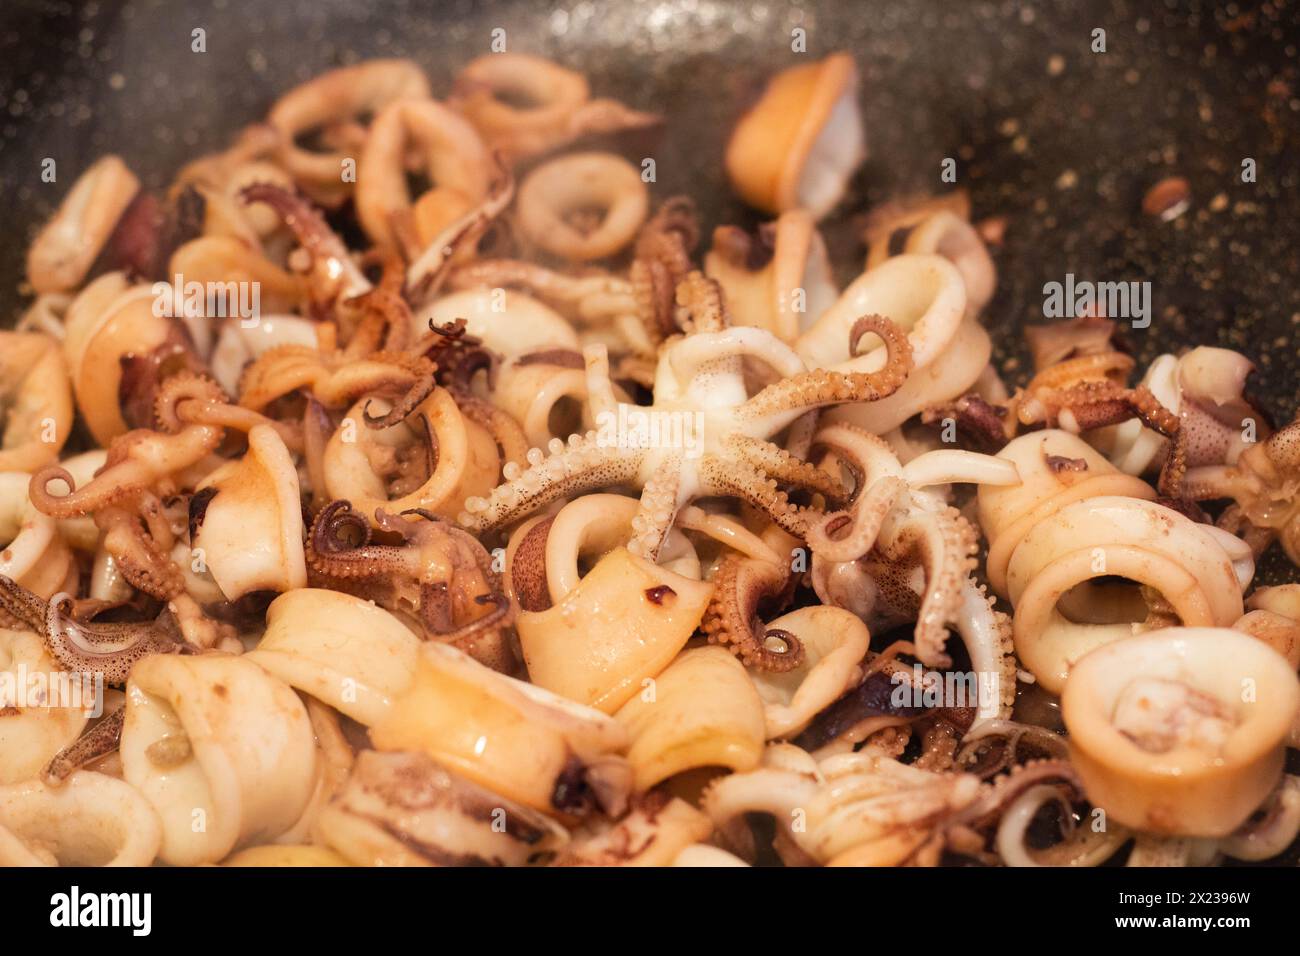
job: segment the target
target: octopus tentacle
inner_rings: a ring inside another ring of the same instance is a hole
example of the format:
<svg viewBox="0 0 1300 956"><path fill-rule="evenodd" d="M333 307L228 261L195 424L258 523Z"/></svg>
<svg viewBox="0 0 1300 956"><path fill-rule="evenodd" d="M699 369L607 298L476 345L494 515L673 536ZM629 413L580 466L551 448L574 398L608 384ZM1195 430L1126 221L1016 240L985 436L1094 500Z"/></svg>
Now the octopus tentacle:
<svg viewBox="0 0 1300 956"><path fill-rule="evenodd" d="M898 477L879 479L856 497L848 510L829 513L809 524L806 540L817 559L835 562L854 561L874 546L886 517L900 502L907 491L906 483Z"/></svg>
<svg viewBox="0 0 1300 956"><path fill-rule="evenodd" d="M1236 506L1231 512L1232 522L1249 524L1247 533L1257 539L1277 534L1292 563L1300 565L1300 419L1276 432L1264 441L1250 446L1243 452L1235 465L1214 465L1192 468L1187 473L1183 492L1191 500L1232 499Z"/></svg>
<svg viewBox="0 0 1300 956"><path fill-rule="evenodd" d="M34 474L29 485L29 496L34 506L47 515L60 518L81 517L99 509L116 505L150 487L163 477L193 465L215 450L224 435L223 428L207 424L185 422L177 408L183 401L197 398L206 401L223 399L220 389L210 380L183 373L164 382L157 397L156 413L164 432L139 429L113 439L104 465L90 482L78 490L71 473L57 465L51 465ZM56 496L49 493L48 486L52 481L63 481L69 489L66 495Z"/></svg>
<svg viewBox="0 0 1300 956"><path fill-rule="evenodd" d="M374 544L370 522L345 500L335 500L324 507L313 522L308 536L307 559L312 573L326 585L370 598L391 611L409 612L421 624L428 638L460 645L511 624L512 609L490 555L477 539L427 510L415 509L395 516L377 508L374 525L381 531L401 537L402 545Z"/></svg>
<svg viewBox="0 0 1300 956"><path fill-rule="evenodd" d="M719 332L727 328L730 324L723 298L721 287L716 280L706 278L702 272L691 271L676 284L675 298L677 305L685 315L683 326L686 332L704 333Z"/></svg>
<svg viewBox="0 0 1300 956"><path fill-rule="evenodd" d="M160 384L154 403L154 415L161 429L170 434L176 434L190 423L180 412L181 403L217 404L226 404L227 397L216 382L204 375L188 372L181 372L166 379Z"/></svg>
<svg viewBox="0 0 1300 956"><path fill-rule="evenodd" d="M778 482L747 463L729 460L713 455L706 455L700 462L701 481L707 494L739 497L763 511L784 531L799 538L805 537L810 515L815 514L811 509L802 508L790 501L788 495L779 487Z"/></svg>
<svg viewBox="0 0 1300 956"><path fill-rule="evenodd" d="M1033 756L1065 759L1069 753L1065 738L1039 725L1020 723L1004 717L974 724L964 737L956 756L956 763L962 770L973 773L985 780L993 779L1011 767L1028 761Z"/></svg>
<svg viewBox="0 0 1300 956"><path fill-rule="evenodd" d="M53 596L48 604L44 627L44 635L49 653L69 670L102 673L107 684L124 685L135 662L156 653L178 652L183 646L172 633L155 622L88 624L75 621L63 615L62 606L69 596L62 594Z"/></svg>
<svg viewBox="0 0 1300 956"><path fill-rule="evenodd" d="M368 427L379 429L389 428L403 421L411 415L415 410L432 392L436 386L435 374L436 367L425 359L418 359L408 362L405 357L398 359L399 353L375 353L375 358L408 368L412 376L412 381L392 402L388 412L379 416L372 416L367 408L363 413L363 417Z"/></svg>
<svg viewBox="0 0 1300 956"><path fill-rule="evenodd" d="M906 490L903 470L893 452L881 438L852 425L837 422L820 430L813 437L813 446L828 449L838 462L852 474L855 486L848 509L827 514L810 526L808 542L815 555L828 561L853 561L871 549L886 516Z"/></svg>
<svg viewBox="0 0 1300 956"><path fill-rule="evenodd" d="M1031 786L1006 803L997 826L994 844L1002 863L1009 866L1068 866L1072 867L1101 865L1118 851L1133 836L1127 828L1115 822L1100 832L1075 823L1071 786L1065 782ZM1060 839L1047 848L1037 849L1026 838L1028 829L1044 807L1056 804ZM1137 849L1130 857L1131 864Z"/></svg>
<svg viewBox="0 0 1300 956"><path fill-rule="evenodd" d="M184 427L175 436L144 430L129 432L113 440L105 465L85 487L77 488L73 476L60 466L52 465L34 473L29 485L29 496L34 506L43 513L58 518L82 517L98 509L115 504L154 484L163 477L194 464L212 452L221 440L223 430L208 425L197 424ZM47 486L54 481L63 481L69 489L68 495L51 495Z"/></svg>
<svg viewBox="0 0 1300 956"><path fill-rule="evenodd" d="M1131 417L1136 417L1148 428L1169 439L1169 449L1158 479L1158 490L1167 497L1179 500L1185 497L1184 486L1188 466L1189 446L1189 432L1185 419L1166 408L1146 386L1140 385L1127 393L1126 400L1132 411Z"/></svg>
<svg viewBox="0 0 1300 956"><path fill-rule="evenodd" d="M587 400L593 419L597 421L617 414L618 403L611 376L607 347L599 342L585 347L582 354L587 392Z"/></svg>
<svg viewBox="0 0 1300 956"><path fill-rule="evenodd" d="M431 635L437 639L456 645L468 650L465 646L470 640L490 631L495 631L513 624L514 610L508 596L504 593L501 575L491 567L491 557L478 541L458 529L448 527L448 531L459 532L473 542L479 572L491 590L474 596L473 602L481 607L491 606L491 610L467 622L456 624L453 616L438 617L439 625L430 629ZM444 583L443 590L451 590ZM426 614L426 627L430 619Z"/></svg>
<svg viewBox="0 0 1300 956"><path fill-rule="evenodd" d="M1082 785L1071 763L1064 759L1043 759L1015 766L1006 774L998 777L984 785L978 798L965 808L957 817L957 822L970 826L979 827L989 825L1006 806L1029 788L1047 781L1056 781L1069 786L1076 795L1082 796Z"/></svg>
<svg viewBox="0 0 1300 956"><path fill-rule="evenodd" d="M463 318L439 324L431 317L428 322L429 332L407 349L408 354L422 357L437 364L437 381L458 395L471 389L474 376L485 371L488 389L495 389L500 357L484 345L479 337L468 334L468 322Z"/></svg>
<svg viewBox="0 0 1300 956"><path fill-rule="evenodd" d="M671 372L676 382L696 384L720 373L741 378L744 370L742 361L751 359L773 371L779 377L797 375L806 370L803 362L794 350L765 330L752 327L736 326L722 329L691 333L674 341L666 352L667 358L665 372Z"/></svg>
<svg viewBox="0 0 1300 956"><path fill-rule="evenodd" d="M244 204L264 203L278 213L311 258L314 293L319 306L331 306L342 296L354 297L369 291L372 286L353 261L346 247L308 200L272 183L258 182L246 186L239 194Z"/></svg>
<svg viewBox="0 0 1300 956"><path fill-rule="evenodd" d="M659 261L638 259L631 266L629 275L636 315L648 340L657 346L678 330L674 316L675 291L676 283L665 265Z"/></svg>
<svg viewBox="0 0 1300 956"><path fill-rule="evenodd" d="M322 375L320 350L305 345L285 344L268 349L246 366L240 376L239 387L240 405L255 410L260 410L276 400L301 388L311 388Z"/></svg>
<svg viewBox="0 0 1300 956"><path fill-rule="evenodd" d="M920 601L914 636L918 658L928 666L949 667L952 659L944 650L947 637L947 623L956 619L962 600L962 588L974 564L977 543L974 531L955 509L947 508L938 513L914 512L900 518L888 516L876 549L884 560L875 565L877 586L886 594L911 601L916 596L902 571L911 561L925 571L925 589Z"/></svg>
<svg viewBox="0 0 1300 956"><path fill-rule="evenodd" d="M0 605L12 616L43 637L48 653L68 671L102 674L106 683L119 685L125 682L135 662L151 654L176 652L184 648L175 631L164 624L163 620L134 623L83 623L67 617L61 608L72 599L66 594L57 594L47 602L7 577L0 575Z"/></svg>
<svg viewBox="0 0 1300 956"><path fill-rule="evenodd" d="M1008 414L1005 406L992 403L978 394L968 393L946 403L940 403L926 407L922 412L921 420L925 424L937 424L949 419L953 421L958 435L964 437L977 452L996 453L1015 435L1016 420Z"/></svg>
<svg viewBox="0 0 1300 956"><path fill-rule="evenodd" d="M455 624L449 585L443 582L421 584L421 619L427 632L433 639L457 645L488 631L494 631L510 623L511 609L509 599L500 594L482 595L475 601L483 607L491 603L493 610L467 623Z"/></svg>
<svg viewBox="0 0 1300 956"><path fill-rule="evenodd" d="M257 411L282 397L300 389L306 389L324 406L335 408L347 406L360 396L369 395L391 398L391 409L382 416L363 415L371 428L386 428L406 419L432 392L436 385L437 366L424 356L400 351L378 351L353 361L347 360L342 352L330 352L298 345L283 345L268 350L246 368L241 378L241 406Z"/></svg>
<svg viewBox="0 0 1300 956"><path fill-rule="evenodd" d="M1132 357L1117 351L1104 351L1070 358L1051 364L1037 373L1025 389L1032 393L1041 390L1064 389L1092 382L1123 383L1136 364Z"/></svg>
<svg viewBox="0 0 1300 956"><path fill-rule="evenodd" d="M922 728L922 751L912 766L932 772L944 772L952 769L960 732L951 724L942 720L931 720L926 722Z"/></svg>
<svg viewBox="0 0 1300 956"><path fill-rule="evenodd" d="M306 401L303 413L303 452L306 475L311 491L311 502L316 508L324 505L326 498L326 473L324 457L326 448L335 428L335 422L321 403L309 396Z"/></svg>
<svg viewBox="0 0 1300 956"><path fill-rule="evenodd" d="M677 290L691 271L690 252L698 242L699 230L693 203L682 196L666 201L643 227L635 245L633 263L629 271L629 282L636 315L649 342L657 346L679 330L676 308L682 294ZM698 307L705 304L692 299L698 292L687 291L689 304ZM716 316L706 319L706 324L713 324L718 320Z"/></svg>
<svg viewBox="0 0 1300 956"><path fill-rule="evenodd" d="M44 632L48 601L4 575L0 575L0 609L6 617L5 624L13 623L39 634Z"/></svg>
<svg viewBox="0 0 1300 956"><path fill-rule="evenodd" d="M372 289L349 301L349 305L361 310L362 317L343 351L348 359L363 358L377 351L402 351L409 346L413 322L411 307L402 294L405 280L404 262L394 253L383 257L380 281Z"/></svg>
<svg viewBox="0 0 1300 956"><path fill-rule="evenodd" d="M231 428L246 433L259 425L271 426L291 450L301 451L304 437L298 427L273 419L249 409L230 403L219 385L204 375L186 371L170 376L159 387L154 406L154 413L161 429L167 433L176 434L188 425L204 425L224 430Z"/></svg>
<svg viewBox="0 0 1300 956"><path fill-rule="evenodd" d="M666 457L644 484L639 509L632 521L633 535L627 546L633 554L653 562L657 559L661 548L672 527L679 505L681 460L679 455Z"/></svg>
<svg viewBox="0 0 1300 956"><path fill-rule="evenodd" d="M798 638L786 631L768 631L757 616L761 601L780 595L787 585L789 574L784 567L770 562L731 555L722 562L714 577L714 592L700 627L710 643L722 645L737 655L745 665L768 671L783 672L799 667L804 660L805 650ZM784 645L780 652L767 646L769 638Z"/></svg>
<svg viewBox="0 0 1300 956"><path fill-rule="evenodd" d="M329 502L317 514L308 532L306 557L310 567L317 572L328 572L332 577L347 578L359 578L395 570L391 565L397 563L401 555L402 548L385 545L373 545L370 522L362 515L353 511L351 502L342 499ZM345 532L352 532L359 539L354 543L348 543Z"/></svg>
<svg viewBox="0 0 1300 956"><path fill-rule="evenodd" d="M503 630L514 622L515 607L506 593L503 575L494 568L492 557L480 541L446 519L417 507L396 516L387 515L381 510L376 511L376 522L383 530L395 530L413 547L426 549L432 541L440 552L440 563L451 567L446 579L429 588L427 580L421 587L421 617L431 638L458 647L487 666L503 671L511 670L516 664L515 649ZM425 520L421 522L410 521L405 516L414 514ZM478 608L491 607L484 613L476 613Z"/></svg>
<svg viewBox="0 0 1300 956"><path fill-rule="evenodd" d="M157 598L168 600L184 592L185 582L182 572L170 559L169 544L161 543L148 526L148 521L135 511L120 505L112 505L99 509L94 516L95 524L103 533L103 547L112 556L124 578L134 587Z"/></svg>
<svg viewBox="0 0 1300 956"><path fill-rule="evenodd" d="M995 598L987 592L987 588L968 577L962 590L962 604L957 614L956 624L974 671L978 674L996 674L996 701L980 700L980 708L968 732L987 721L1010 719L1015 700L1018 664L1015 658L1012 621L1011 616L995 608Z"/></svg>
<svg viewBox="0 0 1300 956"><path fill-rule="evenodd" d="M42 780L49 785L60 785L75 771L98 759L118 750L127 710L123 707L107 715L90 729L55 755L42 771Z"/></svg>
<svg viewBox="0 0 1300 956"><path fill-rule="evenodd" d="M205 402L188 400L179 408L178 413L181 419L188 423L209 425L224 429L232 429L246 434L259 425L271 427L290 451L301 452L304 446L304 436L300 424L281 421L233 404Z"/></svg>
<svg viewBox="0 0 1300 956"><path fill-rule="evenodd" d="M548 458L537 448L528 453L529 468L521 473L515 468L508 470L506 483L494 488L487 498L473 497L466 500L465 509L458 517L458 522L470 532L482 534L524 517L552 502L567 496L633 481L639 469L644 454L601 447L594 431L584 436L571 436L567 448L557 439L553 441L553 454Z"/></svg>
<svg viewBox="0 0 1300 956"><path fill-rule="evenodd" d="M1193 419L1173 412L1144 384L1129 389L1122 384L1132 366L1132 359L1118 351L1081 356L1048 368L1038 374L1027 389L1011 402L1015 407L1015 419L1024 425L1043 425L1049 428L1061 428L1076 433L1098 429L1136 419L1149 429L1169 439L1169 449L1159 475L1158 488L1164 496L1179 501L1187 497L1184 482L1189 463Z"/></svg>
<svg viewBox="0 0 1300 956"><path fill-rule="evenodd" d="M466 418L482 426L492 437L496 444L503 463L521 463L525 461L529 445L523 429L515 418L491 403L466 392L452 389L452 393L457 406Z"/></svg>
<svg viewBox="0 0 1300 956"><path fill-rule="evenodd" d="M738 457L768 476L782 483L820 494L828 507L837 507L845 501L846 493L839 481L825 471L770 442L743 435L735 435L728 440L728 444Z"/></svg>
<svg viewBox="0 0 1300 956"><path fill-rule="evenodd" d="M886 359L883 367L874 372L843 372L825 369L816 369L772 383L752 397L738 410L737 417L742 422L769 423L769 432L775 431L809 409L840 403L877 401L891 395L903 384L912 368L912 347L906 335L894 324L882 316L873 315L860 318L854 327L855 341L870 331L880 336L885 343Z"/></svg>
<svg viewBox="0 0 1300 956"><path fill-rule="evenodd" d="M429 303L447 281L456 262L472 254L488 231L514 199L515 183L511 169L505 165L499 153L493 153L493 177L484 200L444 227L410 263L406 272L406 288L411 301L418 305Z"/></svg>

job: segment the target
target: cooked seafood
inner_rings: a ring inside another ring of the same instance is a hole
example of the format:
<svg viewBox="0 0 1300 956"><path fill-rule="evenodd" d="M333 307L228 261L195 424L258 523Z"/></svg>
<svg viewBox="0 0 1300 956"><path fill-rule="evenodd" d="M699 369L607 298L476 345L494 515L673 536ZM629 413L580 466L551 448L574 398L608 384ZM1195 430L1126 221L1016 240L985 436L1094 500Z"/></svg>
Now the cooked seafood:
<svg viewBox="0 0 1300 956"><path fill-rule="evenodd" d="M1245 389L1252 358L1207 344L1139 366L1117 343L1115 319L1093 314L1032 329L1033 373L1004 384L984 321L998 272L964 192L885 203L868 214L858 274L841 289L821 231L867 152L854 59L843 52L776 74L736 127L720 163L739 196L772 222L717 226L706 243L690 196L662 196L639 159L610 145L673 120L596 94L585 76L539 57L511 52L475 58L441 91L409 60L370 60L327 72L290 91L223 151L194 160L157 196L114 154L86 166L26 256L33 303L18 330L0 332L0 857L3 865L710 866L1055 865L1274 858L1300 832L1300 789L1284 758L1300 741L1300 584L1255 587L1256 562L1273 546L1300 564L1300 421L1274 429ZM173 224L150 257L112 255L143 202Z"/></svg>

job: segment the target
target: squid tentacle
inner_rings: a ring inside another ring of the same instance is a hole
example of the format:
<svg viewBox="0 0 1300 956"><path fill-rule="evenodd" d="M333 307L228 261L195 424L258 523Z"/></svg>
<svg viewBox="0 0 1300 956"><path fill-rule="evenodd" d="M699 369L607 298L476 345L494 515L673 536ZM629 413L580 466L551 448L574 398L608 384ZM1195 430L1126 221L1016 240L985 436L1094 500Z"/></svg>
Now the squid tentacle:
<svg viewBox="0 0 1300 956"><path fill-rule="evenodd" d="M42 771L42 780L49 785L59 786L75 771L100 758L117 751L120 743L126 711L123 707L108 715L55 755Z"/></svg>
<svg viewBox="0 0 1300 956"><path fill-rule="evenodd" d="M878 401L894 393L908 377L913 365L911 344L901 330L889 320L879 315L861 317L854 327L854 341L869 331L880 336L885 343L886 359L882 369L869 373L816 369L780 380L759 391L738 410L738 419L743 422L787 423L809 409L840 403Z"/></svg>
<svg viewBox="0 0 1300 956"><path fill-rule="evenodd" d="M705 456L701 461L701 476L706 493L727 496L735 496L747 501L765 513L783 530L799 538L806 536L811 515L818 514L810 509L802 508L790 501L788 495L780 489L778 482L745 462L728 460L717 456Z"/></svg>
<svg viewBox="0 0 1300 956"><path fill-rule="evenodd" d="M781 595L791 577L784 567L771 562L732 555L724 560L714 577L715 589L701 626L710 643L722 645L734 653L748 666L772 672L784 672L799 667L805 658L804 645L788 631L774 631L764 628L758 614L761 601ZM785 646L783 651L777 651L767 646L768 639L775 639Z"/></svg>
<svg viewBox="0 0 1300 956"><path fill-rule="evenodd" d="M645 483L640 501L640 506L632 521L633 536L627 547L632 553L650 561L655 561L664 542L671 529L678 510L681 461L680 456L673 455L665 459Z"/></svg>
<svg viewBox="0 0 1300 956"><path fill-rule="evenodd" d="M743 435L735 435L728 441L736 455L752 466L779 482L819 494L825 499L828 507L836 507L845 501L846 493L840 482L824 470L770 442Z"/></svg>
<svg viewBox="0 0 1300 956"><path fill-rule="evenodd" d="M457 520L465 529L480 535L522 518L560 498L630 482L635 479L644 454L614 454L611 449L601 447L594 431L585 436L572 436L567 447L554 439L554 453L548 458L537 448L529 452L529 467L521 473L510 469L514 476L492 490L487 498L470 497Z"/></svg>

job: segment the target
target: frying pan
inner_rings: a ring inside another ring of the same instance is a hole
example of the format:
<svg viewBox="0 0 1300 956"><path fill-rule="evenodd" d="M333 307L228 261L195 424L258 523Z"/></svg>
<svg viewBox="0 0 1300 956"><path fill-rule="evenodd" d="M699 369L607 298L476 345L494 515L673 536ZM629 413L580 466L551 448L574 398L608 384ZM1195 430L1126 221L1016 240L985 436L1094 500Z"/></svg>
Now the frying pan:
<svg viewBox="0 0 1300 956"><path fill-rule="evenodd" d="M238 127L263 117L278 94L328 68L371 56L407 56L425 66L435 91L446 91L460 65L489 49L494 30L503 28L508 49L550 56L589 75L594 91L670 117L655 151L658 197L684 192L697 199L705 226L758 221L726 189L721 160L729 128L771 72L839 49L857 57L870 155L823 231L846 282L863 261L858 239L865 210L890 196L947 191L939 177L944 159L957 160L957 183L971 194L975 217L1006 216L1005 241L994 250L1000 285L983 319L997 342L996 360L1013 379L1026 368L1021 327L1043 319L1043 285L1071 274L1097 281L1151 281L1154 314L1150 327L1125 334L1140 362L1196 343L1239 348L1259 364L1249 386L1278 421L1290 421L1300 398L1296 334L1300 322L1300 12L1286 0L1253 11L1204 3L956 2L949 0L806 0L800 4L714 0L415 3L398 0L299 0L289 3L188 0L85 3L6 0L0 15L0 180L10 237L0 261L0 326L11 325L25 302L20 290L26 246L81 170L103 152L118 151L150 188L162 187L185 161L225 146ZM1174 174L1191 181L1191 206L1171 222L1142 214L1141 201L1150 186ZM1260 570L1262 582L1294 578L1294 569L1275 559ZM805 31L807 54L790 50L795 28ZM57 182L41 181L45 158L56 160ZM1245 159L1255 160L1256 182L1242 181ZM205 52L193 50L194 30L203 30ZM1105 52L1092 51L1098 29L1105 31Z"/></svg>

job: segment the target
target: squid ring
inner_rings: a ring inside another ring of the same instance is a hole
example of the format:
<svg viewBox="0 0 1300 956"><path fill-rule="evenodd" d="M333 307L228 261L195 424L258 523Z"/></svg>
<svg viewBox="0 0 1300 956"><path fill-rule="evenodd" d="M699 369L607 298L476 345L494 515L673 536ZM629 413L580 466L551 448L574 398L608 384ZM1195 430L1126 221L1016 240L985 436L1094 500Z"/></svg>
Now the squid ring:
<svg viewBox="0 0 1300 956"><path fill-rule="evenodd" d="M30 471L52 462L68 439L72 429L74 411L67 367L58 342L47 334L0 331L0 407L6 409L0 421L0 471Z"/></svg>
<svg viewBox="0 0 1300 956"><path fill-rule="evenodd" d="M617 754L627 746L627 734L613 718L535 685L510 678L480 664L452 646L426 641L419 649L414 680L381 721L371 729L371 738L378 750L420 750L445 767L506 798L550 814L573 815L581 812L583 781L595 785L594 773L623 791L630 781L610 779L623 776Z"/></svg>
<svg viewBox="0 0 1300 956"><path fill-rule="evenodd" d="M82 174L62 202L54 217L46 224L30 247L27 260L28 279L36 293L71 291L81 284L113 232L122 216L139 191L140 182L117 155L107 155L97 161Z"/></svg>
<svg viewBox="0 0 1300 956"><path fill-rule="evenodd" d="M270 425L256 425L248 432L248 450L241 459L221 465L198 485L198 494L207 496L207 505L200 524L191 521L193 546L203 551L206 565L227 600L236 600L253 591L270 590L285 592L306 586L307 574L303 542L302 508L298 475L293 459L277 432Z"/></svg>
<svg viewBox="0 0 1300 956"><path fill-rule="evenodd" d="M274 104L268 116L268 123L281 134L280 161L296 179L320 192L324 198L340 191L342 161L349 157L339 152L313 152L294 142L298 137L331 123L350 121L368 112L376 111L394 100L405 98L427 99L431 95L425 74L416 63L402 59L376 59L329 71L293 89Z"/></svg>
<svg viewBox="0 0 1300 956"><path fill-rule="evenodd" d="M161 860L176 866L219 862L235 849L266 842L292 829L307 808L317 786L317 751L311 723L299 696L250 660L219 653L189 656L172 654L147 656L134 666L126 690L126 711L120 749L124 778L146 796L162 820Z"/></svg>
<svg viewBox="0 0 1300 956"><path fill-rule="evenodd" d="M634 696L617 712L617 717L628 729L631 740L627 756L634 769L636 791L644 791L684 771L706 767L725 767L739 773L754 769L759 764L765 742L763 705L745 669L734 655L721 647L707 646L685 650L654 679L654 693Z"/></svg>
<svg viewBox="0 0 1300 956"><path fill-rule="evenodd" d="M149 284L129 285L122 273L106 273L87 286L70 305L65 328L64 353L77 406L97 443L104 447L131 427L124 416L121 402L126 358L154 355L180 355L189 349L177 320L155 313L157 298Z"/></svg>
<svg viewBox="0 0 1300 956"><path fill-rule="evenodd" d="M531 680L538 685L611 714L642 689L643 681L654 678L677 655L700 623L713 590L711 585L682 575L632 554L626 547L617 547L599 560L593 569L553 606L543 611L522 612L515 622Z"/></svg>
<svg viewBox="0 0 1300 956"><path fill-rule="evenodd" d="M401 247L403 219L412 215L412 200L407 186L406 151L416 147L433 186L414 204L415 221L406 223L418 235L420 251L448 225L487 199L492 158L472 125L454 111L430 99L393 101L377 115L370 127L359 165L355 200L358 217L370 238L380 247Z"/></svg>
<svg viewBox="0 0 1300 956"><path fill-rule="evenodd" d="M861 663L871 643L868 629L856 615L837 607L821 605L802 608L778 618L767 625L768 629L793 634L804 649L804 658L796 668L782 672L752 669L748 672L764 702L767 739L794 737L807 727L818 714L857 684L862 674Z"/></svg>
<svg viewBox="0 0 1300 956"><path fill-rule="evenodd" d="M72 701L61 701L59 706L16 706L30 701L5 699L9 696L7 690L0 698L0 751L6 757L0 764L0 784L18 783L36 777L55 755L78 739L88 720L86 710L67 706ZM19 688L31 675L47 675L52 677L61 670L60 664L49 654L41 637L30 631L0 628L0 687Z"/></svg>
<svg viewBox="0 0 1300 956"><path fill-rule="evenodd" d="M491 396L493 403L518 421L531 447L544 447L553 439L594 429L596 422L588 395L589 375L581 366L582 356L575 349L556 348L523 355L504 364L499 373ZM623 389L615 385L614 394L618 400L631 401Z"/></svg>
<svg viewBox="0 0 1300 956"><path fill-rule="evenodd" d="M856 278L838 299L796 343L796 349L809 367L859 371L875 371L883 365L885 352L880 346L858 353L857 342L849 341L858 318L865 314L883 315L906 333L911 346L914 371L932 364L950 344L959 328L968 304L964 280L956 267L944 257L931 254L908 254L897 256Z"/></svg>
<svg viewBox="0 0 1300 956"><path fill-rule="evenodd" d="M281 595L268 607L266 631L257 647L245 656L289 685L312 696L368 727L378 723L392 706L393 700L411 684L420 640L387 611L366 600L335 591L304 587Z"/></svg>
<svg viewBox="0 0 1300 956"><path fill-rule="evenodd" d="M567 155L547 162L531 171L520 186L518 197L519 225L526 237L546 252L568 260L582 262L612 255L630 244L648 215L648 190L636 168L613 153L586 152ZM587 213L594 209L602 215L599 224L589 231L583 231L566 218L574 213Z"/></svg>
<svg viewBox="0 0 1300 956"><path fill-rule="evenodd" d="M976 384L988 365L992 352L992 339L976 318L968 316L962 320L947 347L926 367L913 370L894 393L874 402L851 403L829 409L825 415L827 422L848 422L874 434L883 434L899 426L929 406L946 402L966 393Z"/></svg>
<svg viewBox="0 0 1300 956"><path fill-rule="evenodd" d="M441 297L415 313L413 330L417 335L427 331L431 326L441 326L460 318L466 320L466 334L480 339L485 346L509 360L533 353L557 350L577 351L580 347L577 335L567 321L550 307L522 292L507 288L494 289L467 289Z"/></svg>
<svg viewBox="0 0 1300 956"><path fill-rule="evenodd" d="M1066 683L1061 712L1070 733L1070 755L1091 801L1121 823L1152 833L1202 837L1228 837L1265 801L1282 776L1287 732L1300 704L1300 685L1291 664L1261 641L1227 628L1167 628L1101 647L1077 662Z"/></svg>
<svg viewBox="0 0 1300 956"><path fill-rule="evenodd" d="M593 494L581 497L567 505L555 516L546 540L545 563L548 590L553 604L561 603L580 583L579 558L588 553L604 554L627 543L632 531L632 522L639 508L639 501L626 496L609 494ZM659 556L660 565L692 579L700 579L700 565L694 549L680 532L673 529L669 534Z"/></svg>
<svg viewBox="0 0 1300 956"><path fill-rule="evenodd" d="M1015 463L1021 484L1012 486L982 485L978 493L980 526L989 541L987 576L994 591L1004 597L1008 596L1006 577L1008 563L1013 552L1031 528L1068 504L1103 495L1151 500L1156 497L1155 490L1139 479L1121 472L1078 436L1060 430L1048 429L1031 433L1012 440L995 456Z"/></svg>
<svg viewBox="0 0 1300 956"><path fill-rule="evenodd" d="M779 213L799 206L808 209L818 220L827 214L841 197L855 168L865 155L865 136L856 101L857 72L852 56L837 53L817 63L786 69L771 80L757 104L743 117L732 134L726 150L725 165L731 184L745 201L766 212Z"/></svg>
<svg viewBox="0 0 1300 956"><path fill-rule="evenodd" d="M446 769L421 753L366 750L359 754L349 780L332 802L320 811L314 838L332 847L350 866L417 866L526 865L537 856L553 853L568 842L568 832L561 825L538 811L504 798Z"/></svg>
<svg viewBox="0 0 1300 956"><path fill-rule="evenodd" d="M903 253L939 254L951 261L962 275L966 286L969 313L978 313L992 297L996 284L996 269L984 242L967 219L949 210L940 209L930 213L913 225L904 243ZM885 234L871 243L866 263L868 271L888 260L891 235Z"/></svg>
<svg viewBox="0 0 1300 956"><path fill-rule="evenodd" d="M552 142L562 138L572 116L589 98L589 84L583 75L540 57L514 53L495 53L479 57L468 64L456 78L460 91L456 104L493 147L503 147L516 154L526 154L548 148Z"/></svg>
<svg viewBox="0 0 1300 956"><path fill-rule="evenodd" d="M735 322L764 328L791 344L804 330L804 324L817 320L838 296L826 246L810 213L803 209L791 209L781 214L775 222L761 226L758 240L733 225L718 227L713 234L713 247L705 258L705 272L722 286ZM753 260L767 251L762 242L771 245L771 258L755 269Z"/></svg>
<svg viewBox="0 0 1300 956"><path fill-rule="evenodd" d="M137 867L151 865L159 851L163 832L155 810L138 790L121 780L99 773L78 770L57 788L35 780L0 787L0 866L84 866Z"/></svg>
<svg viewBox="0 0 1300 956"><path fill-rule="evenodd" d="M1008 564L1007 587L1015 611L1013 631L1018 658L1049 692L1060 693L1072 664L1092 649L1135 632L1129 605L1123 598L1107 601L1103 589L1090 586L1074 621L1064 615L1059 605L1073 589L1096 579L1117 575L1158 590L1185 626L1229 626L1243 615L1242 588L1254 570L1246 544L1210 526L1200 525L1167 507L1138 499L1104 496L1072 503L1035 525L1017 547ZM1233 563L1247 561L1250 570L1241 575ZM1234 554L1225 550L1226 538L1238 542Z"/></svg>

